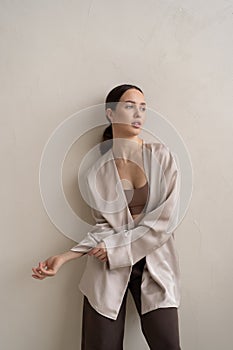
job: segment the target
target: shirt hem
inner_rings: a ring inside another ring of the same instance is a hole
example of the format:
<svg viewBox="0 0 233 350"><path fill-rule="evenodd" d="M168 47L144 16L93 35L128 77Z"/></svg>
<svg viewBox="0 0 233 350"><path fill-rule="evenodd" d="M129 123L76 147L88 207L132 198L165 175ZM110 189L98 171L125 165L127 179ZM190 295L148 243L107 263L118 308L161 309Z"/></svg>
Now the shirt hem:
<svg viewBox="0 0 233 350"><path fill-rule="evenodd" d="M164 304L160 305L156 304L156 305L145 308L142 309L144 310L140 313L143 315L151 311L153 311L160 308L165 308L174 307L178 308L180 307L180 303L172 303L168 304Z"/></svg>
<svg viewBox="0 0 233 350"><path fill-rule="evenodd" d="M116 320L118 315L118 313L115 315L111 315L111 317L108 313L108 315L106 314L102 311L91 301L85 291L84 293L84 290L81 290L83 289L79 287L79 289L83 294L84 295L85 295L88 300L90 304L95 310L97 312L103 316L109 318L113 320Z"/></svg>

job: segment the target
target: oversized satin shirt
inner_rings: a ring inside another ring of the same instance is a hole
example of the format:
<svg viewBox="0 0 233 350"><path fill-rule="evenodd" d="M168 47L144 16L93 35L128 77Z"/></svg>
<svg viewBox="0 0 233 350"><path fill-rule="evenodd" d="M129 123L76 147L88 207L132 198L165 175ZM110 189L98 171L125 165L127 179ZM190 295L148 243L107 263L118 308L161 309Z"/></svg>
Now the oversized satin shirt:
<svg viewBox="0 0 233 350"><path fill-rule="evenodd" d="M147 142L143 139L142 150L142 155L144 170L149 186L149 196L144 210L136 224L131 215L113 155L112 149L109 150L96 161L88 170L86 180L88 194L96 224L93 227L79 243L70 250L86 253L102 241L106 244L108 261L102 262L94 256L87 256L86 266L79 285L81 291L88 299L93 308L99 313L114 320L117 318L124 295L126 291L133 265L145 256L146 260L143 272L141 287L141 310L142 314L158 308L179 306L181 294L180 289L180 276L179 259L175 244L175 238L174 231L178 224L180 191L180 173L177 160L174 155L166 145L156 142Z"/></svg>

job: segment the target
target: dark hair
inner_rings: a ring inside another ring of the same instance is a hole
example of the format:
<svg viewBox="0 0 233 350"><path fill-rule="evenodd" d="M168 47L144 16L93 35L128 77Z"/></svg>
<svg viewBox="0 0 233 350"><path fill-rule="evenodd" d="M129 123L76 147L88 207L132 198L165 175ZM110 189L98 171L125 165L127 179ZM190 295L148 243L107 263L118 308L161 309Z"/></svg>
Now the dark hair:
<svg viewBox="0 0 233 350"><path fill-rule="evenodd" d="M121 97L127 90L132 89L136 89L142 93L144 92L138 87L134 85L127 84L124 84L117 86L110 91L107 96L105 102L105 109L110 108L115 111L117 104ZM108 127L106 127L103 133L103 140L102 138L103 143L100 144L100 148L101 154L103 154L109 150L112 146L112 140L113 136L112 127L111 121L109 119L106 114L106 118L109 120L110 124ZM108 141L109 142L104 142L104 141Z"/></svg>

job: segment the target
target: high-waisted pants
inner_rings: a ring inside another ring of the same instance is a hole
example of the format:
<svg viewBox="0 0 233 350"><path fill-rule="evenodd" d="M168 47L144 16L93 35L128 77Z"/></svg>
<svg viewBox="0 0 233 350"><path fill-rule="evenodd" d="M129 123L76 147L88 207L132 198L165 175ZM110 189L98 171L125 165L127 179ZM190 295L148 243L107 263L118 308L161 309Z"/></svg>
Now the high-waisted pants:
<svg viewBox="0 0 233 350"><path fill-rule="evenodd" d="M123 350L124 329L126 308L127 292L129 288L133 297L140 319L141 330L146 340L148 345L151 350L181 350L179 336L178 311L176 307L160 308L153 310L142 315L140 311L141 309L141 280L143 269L145 262L145 257L134 265L131 274L130 279L118 316L116 320L111 319L100 314L92 307L84 295L83 308L82 333L81 350Z"/></svg>

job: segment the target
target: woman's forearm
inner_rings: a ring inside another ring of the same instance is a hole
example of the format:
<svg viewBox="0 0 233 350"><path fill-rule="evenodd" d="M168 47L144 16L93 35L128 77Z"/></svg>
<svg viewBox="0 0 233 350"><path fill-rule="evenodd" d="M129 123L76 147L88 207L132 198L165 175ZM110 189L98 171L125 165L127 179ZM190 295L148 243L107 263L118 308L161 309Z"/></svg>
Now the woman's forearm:
<svg viewBox="0 0 233 350"><path fill-rule="evenodd" d="M72 251L70 250L68 251L67 251L61 254L60 255L62 259L63 263L65 263L71 260L81 257L83 254L84 256L84 253Z"/></svg>
<svg viewBox="0 0 233 350"><path fill-rule="evenodd" d="M51 277L56 275L56 274L63 264L73 259L81 257L84 253L70 251L66 251L66 252L56 255L50 257L44 261L39 263L37 267L33 267L32 269L33 273L32 277L41 280L45 279L45 278L50 276Z"/></svg>

